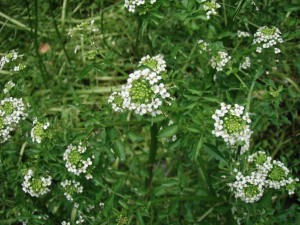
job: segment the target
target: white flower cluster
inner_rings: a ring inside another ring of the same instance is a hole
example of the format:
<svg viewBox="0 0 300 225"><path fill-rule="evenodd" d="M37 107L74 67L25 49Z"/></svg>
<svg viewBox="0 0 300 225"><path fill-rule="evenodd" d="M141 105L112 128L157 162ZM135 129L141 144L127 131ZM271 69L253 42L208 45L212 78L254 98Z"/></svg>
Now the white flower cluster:
<svg viewBox="0 0 300 225"><path fill-rule="evenodd" d="M33 128L31 130L31 137L33 142L41 143L42 140L48 136L48 133L45 131L49 128L50 124L49 122L44 123L44 124L37 121L37 118L34 118L33 123Z"/></svg>
<svg viewBox="0 0 300 225"><path fill-rule="evenodd" d="M92 161L95 157L93 154L90 158L87 154L87 150L86 146L83 146L80 142L78 146L69 145L63 156L63 160L66 161L65 165L68 171L78 176L83 173L84 174L85 174L86 179L91 179L92 177L91 173L92 167Z"/></svg>
<svg viewBox="0 0 300 225"><path fill-rule="evenodd" d="M157 1L155 0L125 0L125 4L124 5L126 9L130 12L134 13L138 8L144 5L144 6L150 3L152 5Z"/></svg>
<svg viewBox="0 0 300 225"><path fill-rule="evenodd" d="M1 56L0 63L0 70L2 70L5 64L11 61L13 61L17 59L18 57L18 52L17 52L14 50L13 49L10 53L2 57Z"/></svg>
<svg viewBox="0 0 300 225"><path fill-rule="evenodd" d="M3 93L6 94L15 86L15 83L11 81L10 81L6 83L4 89L3 88Z"/></svg>
<svg viewBox="0 0 300 225"><path fill-rule="evenodd" d="M166 72L166 63L162 55L160 54L157 55L153 57L150 57L149 55L142 57L142 58L139 63L139 66L146 66L153 70L156 74L158 74Z"/></svg>
<svg viewBox="0 0 300 225"><path fill-rule="evenodd" d="M142 58L142 59L138 65L147 67L148 68L137 70L130 74L126 84L122 86L122 92L113 92L107 101L112 105L113 110L117 112L121 112L125 110L129 110L133 111L137 114L141 115L150 114L154 116L161 114L160 106L164 103L162 102L165 101L169 104L172 104L166 100L172 100L168 91L165 85L161 80L163 80L162 76L165 72L166 64L161 55L157 55L159 56L151 57L147 56Z"/></svg>
<svg viewBox="0 0 300 225"><path fill-rule="evenodd" d="M0 142L2 143L6 141L10 138L10 132L13 131L20 121L25 119L27 117L27 113L25 113L25 106L22 100L23 99L12 98L14 97L10 97L4 99L0 101Z"/></svg>
<svg viewBox="0 0 300 225"><path fill-rule="evenodd" d="M80 224L84 223L84 220L82 216L80 214L78 220L76 220L76 224Z"/></svg>
<svg viewBox="0 0 300 225"><path fill-rule="evenodd" d="M230 57L227 52L223 51L220 51L218 52L216 58L214 55L212 58L210 63L211 63L212 68L216 69L218 71L223 71L223 70L225 66L229 61L231 59L231 55Z"/></svg>
<svg viewBox="0 0 300 225"><path fill-rule="evenodd" d="M206 52L212 50L208 48L209 46L209 44L203 40L201 39L199 40L198 41L198 45L200 49L200 51L201 55L203 51Z"/></svg>
<svg viewBox="0 0 300 225"><path fill-rule="evenodd" d="M50 176L46 177L39 176L35 176L34 171L31 169L29 169L24 177L24 180L22 184L22 189L25 193L29 193L30 195L34 197L38 197L47 193L50 191L49 186L51 185L52 179Z"/></svg>
<svg viewBox="0 0 300 225"><path fill-rule="evenodd" d="M246 70L250 68L251 66L251 61L249 57L245 57L245 60L239 65L239 69L243 69Z"/></svg>
<svg viewBox="0 0 300 225"><path fill-rule="evenodd" d="M240 38L246 37L250 37L250 33L243 31L238 30L237 33L237 37Z"/></svg>
<svg viewBox="0 0 300 225"><path fill-rule="evenodd" d="M263 195L264 190L268 188L279 189L285 187L288 191L290 195L293 194L296 188L296 182L300 181L298 178L294 179L290 177L288 178L289 171L287 167L286 168L282 162L276 160L272 160L272 158L267 156L265 152L259 151L249 156L248 156L247 160L250 165L250 168L252 171L250 176L245 176L240 172L237 173L235 182L229 184L231 190L235 195L235 197L240 199L248 203L252 203L259 200Z"/></svg>
<svg viewBox="0 0 300 225"><path fill-rule="evenodd" d="M247 176L242 175L242 173L238 172L236 176L236 181L233 183L229 183L230 189L235 195L236 198L240 198L243 201L247 203L252 203L259 200L263 195L264 191L264 187L265 175L259 172L252 172L251 175Z"/></svg>
<svg viewBox="0 0 300 225"><path fill-rule="evenodd" d="M81 183L74 181L76 180L66 180L62 182L61 183L62 187L63 187L65 192L64 193L65 197L66 195L67 200L71 201L75 200L73 198L73 195L77 193L82 193L83 191L83 187L79 184Z"/></svg>
<svg viewBox="0 0 300 225"><path fill-rule="evenodd" d="M212 117L215 121L214 125L215 129L211 132L217 137L222 137L226 143L230 146L235 146L238 142L242 142L243 146L241 150L241 154L242 154L249 149L249 145L250 139L252 132L250 126L251 121L249 117L249 113L244 113L244 107L237 104L233 106L224 104L226 103L221 103L221 108L216 110Z"/></svg>
<svg viewBox="0 0 300 225"><path fill-rule="evenodd" d="M2 70L3 69L5 64L10 62L15 61L19 58L23 57L23 55L19 55L17 54L19 53L14 50L11 51L7 54L0 58L0 70ZM20 63L21 64L13 64L15 65L13 69L11 69L15 72L22 70L25 68L25 65L24 65Z"/></svg>
<svg viewBox="0 0 300 225"><path fill-rule="evenodd" d="M61 225L71 225L70 222L63 221L62 223L61 221Z"/></svg>
<svg viewBox="0 0 300 225"><path fill-rule="evenodd" d="M208 2L205 2L203 7L206 12L207 19L210 19L211 15L217 15L217 13L216 9L220 8L221 7L220 4L216 3L216 0L212 0Z"/></svg>
<svg viewBox="0 0 300 225"><path fill-rule="evenodd" d="M256 51L259 53L261 53L263 49L266 49L274 47L274 52L277 54L281 52L279 48L275 48L276 45L283 42L283 40L281 36L281 33L278 28L274 27L268 28L270 27L265 26L260 28L259 28L255 34L254 35L253 45L254 44L258 45L257 46Z"/></svg>

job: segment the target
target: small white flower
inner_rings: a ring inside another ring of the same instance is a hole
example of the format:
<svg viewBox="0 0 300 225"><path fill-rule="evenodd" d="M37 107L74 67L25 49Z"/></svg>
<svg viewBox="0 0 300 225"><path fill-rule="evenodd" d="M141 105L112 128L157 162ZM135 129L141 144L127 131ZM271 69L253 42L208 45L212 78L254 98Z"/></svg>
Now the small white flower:
<svg viewBox="0 0 300 225"><path fill-rule="evenodd" d="M47 193L50 191L49 186L50 186L52 182L52 178L50 176L46 177L41 176L37 176L33 170L31 169L29 169L24 177L24 180L22 184L22 189L25 193L29 193L30 195L34 197L38 197Z"/></svg>
<svg viewBox="0 0 300 225"><path fill-rule="evenodd" d="M249 37L250 37L250 33L243 31L238 30L237 33L238 38Z"/></svg>
<svg viewBox="0 0 300 225"><path fill-rule="evenodd" d="M254 37L253 44L257 45L256 52L261 53L263 49L273 48L274 47L280 43L284 42L281 36L281 33L278 28L274 27L268 28L270 27L264 26L264 27L260 27L254 35ZM276 54L280 53L280 49L278 48L274 48L274 50L275 54Z"/></svg>
<svg viewBox="0 0 300 225"><path fill-rule="evenodd" d="M61 181L61 185L65 191L64 194L67 199L68 200L72 202L74 200L73 198L74 194L82 193L83 191L83 187L79 184L81 183L74 181L76 180L66 180L62 182Z"/></svg>
<svg viewBox="0 0 300 225"><path fill-rule="evenodd" d="M245 57L245 59L239 66L240 69L242 69L246 70L250 68L251 66L251 61L249 57Z"/></svg>
<svg viewBox="0 0 300 225"><path fill-rule="evenodd" d="M155 0L125 0L125 4L124 5L126 9L130 12L134 13L139 7L147 3L150 3L152 5L157 1Z"/></svg>
<svg viewBox="0 0 300 225"><path fill-rule="evenodd" d="M210 19L211 15L217 15L217 13L216 9L217 9L221 7L220 4L216 3L216 0L212 0L210 1L206 1L203 6L203 7L206 12L207 19Z"/></svg>
<svg viewBox="0 0 300 225"><path fill-rule="evenodd" d="M223 71L224 68L231 58L231 56L229 56L227 52L221 51L220 50L217 54L217 56L213 56L210 62L211 66L218 71Z"/></svg>
<svg viewBox="0 0 300 225"><path fill-rule="evenodd" d="M216 110L212 117L215 121L214 125L215 129L211 132L217 137L222 137L225 142L230 146L235 146L239 142L243 142L241 153L242 154L249 149L249 142L252 132L250 129L250 125L251 121L248 113L244 113L244 107L237 104L233 106L224 104L226 103L221 103L221 109Z"/></svg>
<svg viewBox="0 0 300 225"><path fill-rule="evenodd" d="M33 128L31 130L31 137L33 142L36 142L40 144L44 138L46 138L48 136L47 129L49 128L50 124L51 123L47 122L45 124L38 122L36 116L33 121Z"/></svg>

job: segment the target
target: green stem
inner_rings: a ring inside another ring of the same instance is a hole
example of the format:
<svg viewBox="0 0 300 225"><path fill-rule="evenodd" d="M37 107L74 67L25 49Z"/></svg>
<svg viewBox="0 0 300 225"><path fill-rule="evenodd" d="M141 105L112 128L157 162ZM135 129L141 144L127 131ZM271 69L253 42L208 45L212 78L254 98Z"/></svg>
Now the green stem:
<svg viewBox="0 0 300 225"><path fill-rule="evenodd" d="M249 112L251 101L252 94L256 81L259 76L263 74L264 70L260 69L258 69L252 82L250 89L248 93L247 100L246 108L245 111L248 112Z"/></svg>
<svg viewBox="0 0 300 225"><path fill-rule="evenodd" d="M134 51L136 59L137 58L139 57L139 48L138 50L139 42L139 37L142 24L142 20L138 18L138 25L136 33L135 42Z"/></svg>
<svg viewBox="0 0 300 225"><path fill-rule="evenodd" d="M148 162L148 170L149 176L147 180L146 181L146 187L148 187L148 194L150 194L152 188L153 182L153 172L155 161L156 158L158 141L157 136L158 129L157 128L157 123L153 123L150 129L151 129L151 142L149 155Z"/></svg>
<svg viewBox="0 0 300 225"><path fill-rule="evenodd" d="M60 33L58 29L57 23L54 15L53 10L50 10L50 14L52 18L53 23L55 30L56 33L60 43L62 47L64 53L66 57L68 64L71 65L71 61L69 56L66 50L65 45L63 41ZM53 1L51 1L51 4L53 4ZM64 5L66 4L65 2L67 1L64 1ZM52 8L54 8L53 6Z"/></svg>

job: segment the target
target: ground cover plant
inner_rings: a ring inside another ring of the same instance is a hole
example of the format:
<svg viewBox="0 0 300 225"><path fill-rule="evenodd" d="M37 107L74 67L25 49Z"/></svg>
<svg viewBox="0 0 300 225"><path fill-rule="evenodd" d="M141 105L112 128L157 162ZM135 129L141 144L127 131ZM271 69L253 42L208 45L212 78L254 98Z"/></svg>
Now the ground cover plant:
<svg viewBox="0 0 300 225"><path fill-rule="evenodd" d="M140 225L161 224L246 225L300 224L299 171L300 121L299 113L300 97L299 79L300 65L299 45L300 33L300 6L298 1L252 0L127 0L17 1L1 0L0 5L0 80L0 224L136 224Z"/></svg>

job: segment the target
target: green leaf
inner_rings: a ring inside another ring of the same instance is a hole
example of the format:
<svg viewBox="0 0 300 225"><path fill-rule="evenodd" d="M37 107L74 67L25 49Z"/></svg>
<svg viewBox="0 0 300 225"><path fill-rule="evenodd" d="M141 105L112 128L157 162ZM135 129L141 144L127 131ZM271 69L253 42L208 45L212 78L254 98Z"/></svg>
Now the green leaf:
<svg viewBox="0 0 300 225"><path fill-rule="evenodd" d="M207 152L208 154L214 158L223 162L227 164L227 163L224 157L218 150L215 146L208 144L203 144L203 150Z"/></svg>
<svg viewBox="0 0 300 225"><path fill-rule="evenodd" d="M178 129L178 124L173 124L161 130L158 135L159 138L166 138L171 137L176 134L176 133Z"/></svg>
<svg viewBox="0 0 300 225"><path fill-rule="evenodd" d="M115 143L115 145L116 149L115 147L116 152L115 152L121 161L124 161L125 159L125 148L123 144L120 140L116 140Z"/></svg>

